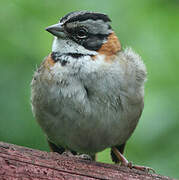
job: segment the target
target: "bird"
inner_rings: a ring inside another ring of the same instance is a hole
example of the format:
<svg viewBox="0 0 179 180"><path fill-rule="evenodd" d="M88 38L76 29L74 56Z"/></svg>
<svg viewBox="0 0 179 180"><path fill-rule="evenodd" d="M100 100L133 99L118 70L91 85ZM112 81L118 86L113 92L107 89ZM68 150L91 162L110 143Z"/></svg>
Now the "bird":
<svg viewBox="0 0 179 180"><path fill-rule="evenodd" d="M123 154L126 143L134 131L137 125L142 113L144 105L144 87L147 77L146 67L143 62L140 56L129 47L123 49L117 36L111 26L111 20L107 14L83 10L68 13L55 24L47 27L45 30L54 36L51 52L48 54L34 73L31 85L31 99L32 111L36 119L46 136L51 150L60 154L68 152L75 156L86 154L95 160L96 154L107 148L111 148L111 157L113 161L127 167L134 168L141 170L149 170L150 168L142 166L134 165L126 159Z"/></svg>

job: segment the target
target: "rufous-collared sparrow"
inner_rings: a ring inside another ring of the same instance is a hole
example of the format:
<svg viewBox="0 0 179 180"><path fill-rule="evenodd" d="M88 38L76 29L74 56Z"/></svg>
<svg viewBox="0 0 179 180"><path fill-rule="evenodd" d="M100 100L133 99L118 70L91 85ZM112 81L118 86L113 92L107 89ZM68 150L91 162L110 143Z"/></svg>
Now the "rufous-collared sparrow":
<svg viewBox="0 0 179 180"><path fill-rule="evenodd" d="M34 115L47 137L52 150L61 153L69 149L73 154L82 153L89 154L94 158L95 154L111 146L111 155L114 162L119 162L123 165L145 170L147 168L140 166L132 166L123 155L124 147L127 141L135 129L143 109L144 87L144 83L146 79L146 69L140 57L130 47L122 50L121 45L110 25L111 21L108 16L104 14L86 11L79 11L70 13L60 19L59 23L48 27L46 30L55 36L52 47L52 51L44 60L35 73L31 85L31 94L32 108Z"/></svg>

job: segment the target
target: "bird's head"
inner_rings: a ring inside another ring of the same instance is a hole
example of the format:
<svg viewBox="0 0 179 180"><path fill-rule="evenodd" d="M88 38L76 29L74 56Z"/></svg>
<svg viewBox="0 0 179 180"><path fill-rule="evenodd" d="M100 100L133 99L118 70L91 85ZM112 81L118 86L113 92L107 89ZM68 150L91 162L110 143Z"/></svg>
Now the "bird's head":
<svg viewBox="0 0 179 180"><path fill-rule="evenodd" d="M110 25L111 20L109 18L106 14L99 13L86 11L79 11L75 12L72 12L64 16L58 23L53 25L46 28L46 30L55 36L55 38L52 47L52 52L57 52L61 54L70 54L75 56L82 55L95 56L99 54L103 54L109 56L116 54L121 48L120 44L112 29Z"/></svg>

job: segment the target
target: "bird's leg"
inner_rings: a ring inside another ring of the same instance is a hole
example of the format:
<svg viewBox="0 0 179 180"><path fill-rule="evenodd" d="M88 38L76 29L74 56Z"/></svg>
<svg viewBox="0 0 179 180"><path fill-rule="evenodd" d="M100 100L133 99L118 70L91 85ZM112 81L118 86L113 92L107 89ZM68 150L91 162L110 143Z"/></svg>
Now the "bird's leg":
<svg viewBox="0 0 179 180"><path fill-rule="evenodd" d="M80 158L86 160L96 161L97 157L95 153L95 155L82 154L78 154L77 152L70 150L64 148L56 145L48 140L47 139L50 148L52 152L56 152L65 156L70 157L75 157Z"/></svg>
<svg viewBox="0 0 179 180"><path fill-rule="evenodd" d="M134 165L125 158L124 155L121 154L116 147L112 147L112 150L121 163L122 166L128 167L132 169L132 168L143 171L147 172L151 171L155 173L155 172L152 168L143 166L135 165Z"/></svg>
<svg viewBox="0 0 179 180"><path fill-rule="evenodd" d="M121 163L121 165L126 166L128 166L129 162L128 161L119 151L116 147L112 147L112 150Z"/></svg>
<svg viewBox="0 0 179 180"><path fill-rule="evenodd" d="M64 148L60 146L58 146L50 141L48 139L47 141L48 143L51 151L54 152L56 152L63 155L68 156L72 156L77 155L77 152L71 150L67 150Z"/></svg>
<svg viewBox="0 0 179 180"><path fill-rule="evenodd" d="M57 152L57 153L61 154L66 150L62 147L58 146L51 142L52 141L47 140L49 146L51 151L53 152Z"/></svg>

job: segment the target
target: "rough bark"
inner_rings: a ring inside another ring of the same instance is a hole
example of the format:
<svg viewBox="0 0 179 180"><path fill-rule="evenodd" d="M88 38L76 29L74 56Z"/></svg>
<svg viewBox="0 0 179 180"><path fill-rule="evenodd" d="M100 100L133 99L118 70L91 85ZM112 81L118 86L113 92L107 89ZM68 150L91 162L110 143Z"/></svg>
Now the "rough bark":
<svg viewBox="0 0 179 180"><path fill-rule="evenodd" d="M25 180L27 179L31 179L35 180L40 179L56 180L58 179L62 180L66 179L70 180L71 179L82 180L82 179L86 180L103 179L113 179L118 180L116 179L127 180L137 180L135 179L143 180L158 179L156 180L164 179L168 180L170 178L163 176L159 176L161 175L147 173L133 169L131 169L117 165L106 164L97 162L93 162L73 157L68 157L54 153L50 153L19 146L0 142L0 180L9 180L14 179L12 180L21 179Z"/></svg>

